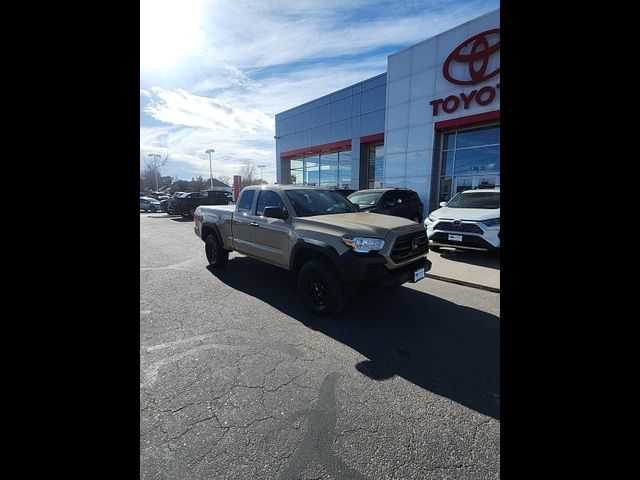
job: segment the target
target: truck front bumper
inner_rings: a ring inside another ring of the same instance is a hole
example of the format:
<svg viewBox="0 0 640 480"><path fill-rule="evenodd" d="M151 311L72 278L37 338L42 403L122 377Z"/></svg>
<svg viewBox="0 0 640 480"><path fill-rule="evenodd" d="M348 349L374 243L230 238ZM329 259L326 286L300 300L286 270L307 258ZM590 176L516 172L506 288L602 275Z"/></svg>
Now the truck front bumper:
<svg viewBox="0 0 640 480"><path fill-rule="evenodd" d="M390 269L386 267L387 260L379 254L359 254L352 251L347 251L341 257L344 267L345 282L349 292L359 294L374 293L387 288L401 285L414 279L414 275L417 270L424 268L425 273L431 269L431 262L423 256L401 267Z"/></svg>

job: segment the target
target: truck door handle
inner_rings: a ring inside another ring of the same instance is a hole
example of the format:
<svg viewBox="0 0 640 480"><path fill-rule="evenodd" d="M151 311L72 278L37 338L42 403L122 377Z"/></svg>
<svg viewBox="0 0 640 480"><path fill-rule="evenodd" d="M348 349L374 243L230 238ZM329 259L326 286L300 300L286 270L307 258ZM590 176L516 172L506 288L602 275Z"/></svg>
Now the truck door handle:
<svg viewBox="0 0 640 480"><path fill-rule="evenodd" d="M253 226L259 226L259 223L254 221L253 221L249 223Z"/></svg>

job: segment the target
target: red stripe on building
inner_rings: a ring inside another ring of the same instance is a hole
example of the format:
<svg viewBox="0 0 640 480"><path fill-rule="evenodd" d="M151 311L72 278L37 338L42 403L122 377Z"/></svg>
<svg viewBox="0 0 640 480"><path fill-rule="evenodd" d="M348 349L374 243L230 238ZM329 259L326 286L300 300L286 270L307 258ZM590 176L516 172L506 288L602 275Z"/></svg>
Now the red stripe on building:
<svg viewBox="0 0 640 480"><path fill-rule="evenodd" d="M288 158L306 155L316 154L337 151L346 150L351 148L351 139L310 147L282 152L280 154L280 158Z"/></svg>
<svg viewBox="0 0 640 480"><path fill-rule="evenodd" d="M474 124L487 122L500 119L500 110L498 110L489 112L441 121L435 123L435 130L443 130L457 128Z"/></svg>
<svg viewBox="0 0 640 480"><path fill-rule="evenodd" d="M384 140L384 134L383 132L375 134L361 137L360 138L360 143L370 143Z"/></svg>

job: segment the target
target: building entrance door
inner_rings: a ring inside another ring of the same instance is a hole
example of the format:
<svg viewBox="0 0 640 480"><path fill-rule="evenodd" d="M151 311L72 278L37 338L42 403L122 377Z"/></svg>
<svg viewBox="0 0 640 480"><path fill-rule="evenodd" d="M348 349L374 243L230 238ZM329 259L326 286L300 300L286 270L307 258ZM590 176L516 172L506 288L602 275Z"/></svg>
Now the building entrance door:
<svg viewBox="0 0 640 480"><path fill-rule="evenodd" d="M472 189L486 189L500 187L500 179L499 175L475 175L473 176L458 176L454 177L454 184L453 193L456 194L465 190Z"/></svg>

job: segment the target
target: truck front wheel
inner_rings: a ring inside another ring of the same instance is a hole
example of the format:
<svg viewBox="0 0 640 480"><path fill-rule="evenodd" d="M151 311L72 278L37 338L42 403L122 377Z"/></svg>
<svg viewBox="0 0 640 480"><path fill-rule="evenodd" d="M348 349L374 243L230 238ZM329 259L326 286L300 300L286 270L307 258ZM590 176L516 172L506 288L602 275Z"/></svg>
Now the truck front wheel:
<svg viewBox="0 0 640 480"><path fill-rule="evenodd" d="M343 282L341 281L332 265L325 260L314 260L309 261L303 265L298 275L298 288L303 298L305 305L316 314L324 316L329 316L339 312L346 304L346 296Z"/></svg>
<svg viewBox="0 0 640 480"><path fill-rule="evenodd" d="M215 234L211 233L207 237L205 241L205 250L208 262L211 266L215 268L223 268L226 264L228 260L229 252L222 247Z"/></svg>

